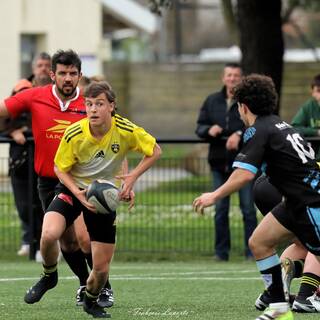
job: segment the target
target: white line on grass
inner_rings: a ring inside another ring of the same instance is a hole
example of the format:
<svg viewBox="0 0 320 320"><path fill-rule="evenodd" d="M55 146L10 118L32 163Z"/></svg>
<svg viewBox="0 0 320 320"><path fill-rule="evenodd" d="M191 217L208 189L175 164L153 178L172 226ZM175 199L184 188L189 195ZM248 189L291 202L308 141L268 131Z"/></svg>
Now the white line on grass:
<svg viewBox="0 0 320 320"><path fill-rule="evenodd" d="M111 277L111 280L117 280L121 281L122 280L126 281L131 280L136 280L143 281L143 280L147 281L158 280L156 281L163 280L172 280L193 281L199 281L203 280L208 281L208 280L215 281L243 281L254 280L254 281L258 280L262 281L260 277L234 277L230 278L224 277L185 277L187 278L179 277L140 277L138 276L125 278L127 277L119 277L113 276L115 277Z"/></svg>
<svg viewBox="0 0 320 320"><path fill-rule="evenodd" d="M181 264L180 263L176 264L167 264L161 265L161 263L156 265L147 263L142 265L118 265L115 263L113 264L112 265L112 269L115 270L154 270L161 269L159 270L169 269L174 270L176 269L181 270L181 269L194 271L195 267L193 266ZM235 266L226 266L225 264L221 264L221 267L219 264L218 268L221 269L223 268L224 272L246 272L257 271L255 264L252 264L252 268L251 269L246 266L247 268L246 269L237 271ZM195 269L205 271L210 271L211 266L202 266L197 265ZM242 267L240 263L239 268L241 268ZM214 265L215 268L218 265ZM216 270L211 270L214 271Z"/></svg>
<svg viewBox="0 0 320 320"><path fill-rule="evenodd" d="M146 270L150 271L151 270L162 270L166 269L175 270L181 270L182 268L186 273L189 268L190 272L195 270L194 266L179 264L169 264L161 265L161 263L156 265L147 263L142 265L117 265L115 262L112 266L112 270L142 270L142 271ZM248 268L244 270L238 270L234 267L228 266L224 265L219 266L218 267L224 271L221 272L252 272L257 271L254 264L252 269ZM196 269L195 273L206 272L219 272L221 271L214 270L210 271L211 266L207 267L208 266L199 266L197 265ZM4 272L9 268L0 266L0 272ZM9 267L14 269L14 265ZM62 263L66 266L65 262ZM17 270L21 270L18 267ZM241 268L241 265L238 266ZM213 267L217 267L216 265Z"/></svg>
<svg viewBox="0 0 320 320"><path fill-rule="evenodd" d="M184 272L174 272L175 275L184 275L201 274L220 274L233 273L237 274L242 273L257 273L257 269L253 270L224 270L206 271L202 271ZM163 275L161 276L167 275L171 275L174 273L170 272L172 273L160 273L157 275Z"/></svg>
<svg viewBox="0 0 320 320"><path fill-rule="evenodd" d="M157 281L161 280L165 281L167 280L171 281L171 280L194 281L199 281L203 280L210 281L247 281L252 280L254 281L262 279L259 277L180 277L174 276L170 277L148 276L138 276L134 275L130 276L114 276L110 276L111 280L127 281L131 280L148 281ZM38 280L38 277L20 277L18 278L0 278L0 282L8 282L25 281ZM67 277L59 277L59 280L74 280L78 278L71 276Z"/></svg>

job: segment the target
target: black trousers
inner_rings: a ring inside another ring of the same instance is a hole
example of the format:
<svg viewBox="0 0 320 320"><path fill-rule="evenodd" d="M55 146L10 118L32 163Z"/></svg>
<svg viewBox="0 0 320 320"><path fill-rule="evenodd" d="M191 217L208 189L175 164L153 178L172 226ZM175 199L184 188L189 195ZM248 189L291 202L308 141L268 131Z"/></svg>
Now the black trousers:
<svg viewBox="0 0 320 320"><path fill-rule="evenodd" d="M41 203L39 199L37 185L37 175L33 170L33 174L32 178L33 182L32 187L33 199L28 198L30 194L29 190L30 186L29 181L30 178L28 172L28 165L26 162L23 166L16 170L11 170L10 175L13 192L15 203L21 223L22 231L22 244L26 244L35 243L35 248L37 251L40 247L40 241L43 217L44 213L42 209ZM33 227L32 229L30 218L30 210L29 212L30 205L32 206L33 222ZM31 232L33 228L34 233L32 236Z"/></svg>

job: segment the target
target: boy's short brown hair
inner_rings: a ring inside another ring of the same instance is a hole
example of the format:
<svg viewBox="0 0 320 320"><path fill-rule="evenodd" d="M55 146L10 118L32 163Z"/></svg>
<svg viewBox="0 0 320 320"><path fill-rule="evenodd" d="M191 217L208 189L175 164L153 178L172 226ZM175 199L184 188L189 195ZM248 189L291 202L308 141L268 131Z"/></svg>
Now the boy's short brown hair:
<svg viewBox="0 0 320 320"><path fill-rule="evenodd" d="M84 93L84 97L87 98L95 98L101 94L103 93L105 94L107 99L111 104L112 101L115 105L114 112L113 110L112 115L115 115L116 105L116 96L111 86L108 82L104 81L97 82L93 81L85 88Z"/></svg>

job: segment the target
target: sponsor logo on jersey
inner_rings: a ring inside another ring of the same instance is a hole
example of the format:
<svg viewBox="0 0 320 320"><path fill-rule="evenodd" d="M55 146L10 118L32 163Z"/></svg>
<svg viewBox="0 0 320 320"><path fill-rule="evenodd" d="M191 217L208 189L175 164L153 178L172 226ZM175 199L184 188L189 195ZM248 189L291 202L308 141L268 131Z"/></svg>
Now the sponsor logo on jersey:
<svg viewBox="0 0 320 320"><path fill-rule="evenodd" d="M244 143L245 143L249 140L254 136L256 132L256 128L252 127L249 127L245 132L243 138Z"/></svg>
<svg viewBox="0 0 320 320"><path fill-rule="evenodd" d="M111 149L114 153L118 153L120 149L120 145L118 143L114 143L111 145Z"/></svg>
<svg viewBox="0 0 320 320"><path fill-rule="evenodd" d="M279 129L282 130L289 128L293 127L292 126L284 121L281 122L274 125Z"/></svg>
<svg viewBox="0 0 320 320"><path fill-rule="evenodd" d="M102 151L104 150L100 150L95 156L94 158L104 158L105 156L104 152Z"/></svg>
<svg viewBox="0 0 320 320"><path fill-rule="evenodd" d="M51 127L46 130L46 138L51 139L57 139L61 140L62 137L64 132L66 129L71 123L71 121L61 120L55 120L54 118L55 125Z"/></svg>

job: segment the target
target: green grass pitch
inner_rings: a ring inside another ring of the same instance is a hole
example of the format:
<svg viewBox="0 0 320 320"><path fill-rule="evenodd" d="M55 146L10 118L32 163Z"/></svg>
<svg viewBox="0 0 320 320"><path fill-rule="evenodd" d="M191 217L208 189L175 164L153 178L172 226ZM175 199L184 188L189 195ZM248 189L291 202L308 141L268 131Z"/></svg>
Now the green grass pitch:
<svg viewBox="0 0 320 320"><path fill-rule="evenodd" d="M244 320L255 319L260 313L254 309L253 305L256 298L264 287L261 281L254 262L231 261L227 263L214 262L209 258L205 260L190 262L120 262L114 261L112 265L111 281L115 294L115 305L109 309L113 319L126 320L164 319L221 320ZM33 305L24 304L23 298L25 291L37 280L41 270L41 265L34 262L20 260L13 262L0 261L0 319L11 320L55 320L92 319L89 315L85 314L80 307L75 307L75 294L78 284L65 263L61 262L59 266L59 282L57 287L47 292L41 301ZM294 319L319 319L319 315L313 314L295 314ZM299 282L295 280L293 284L293 291L297 290Z"/></svg>

